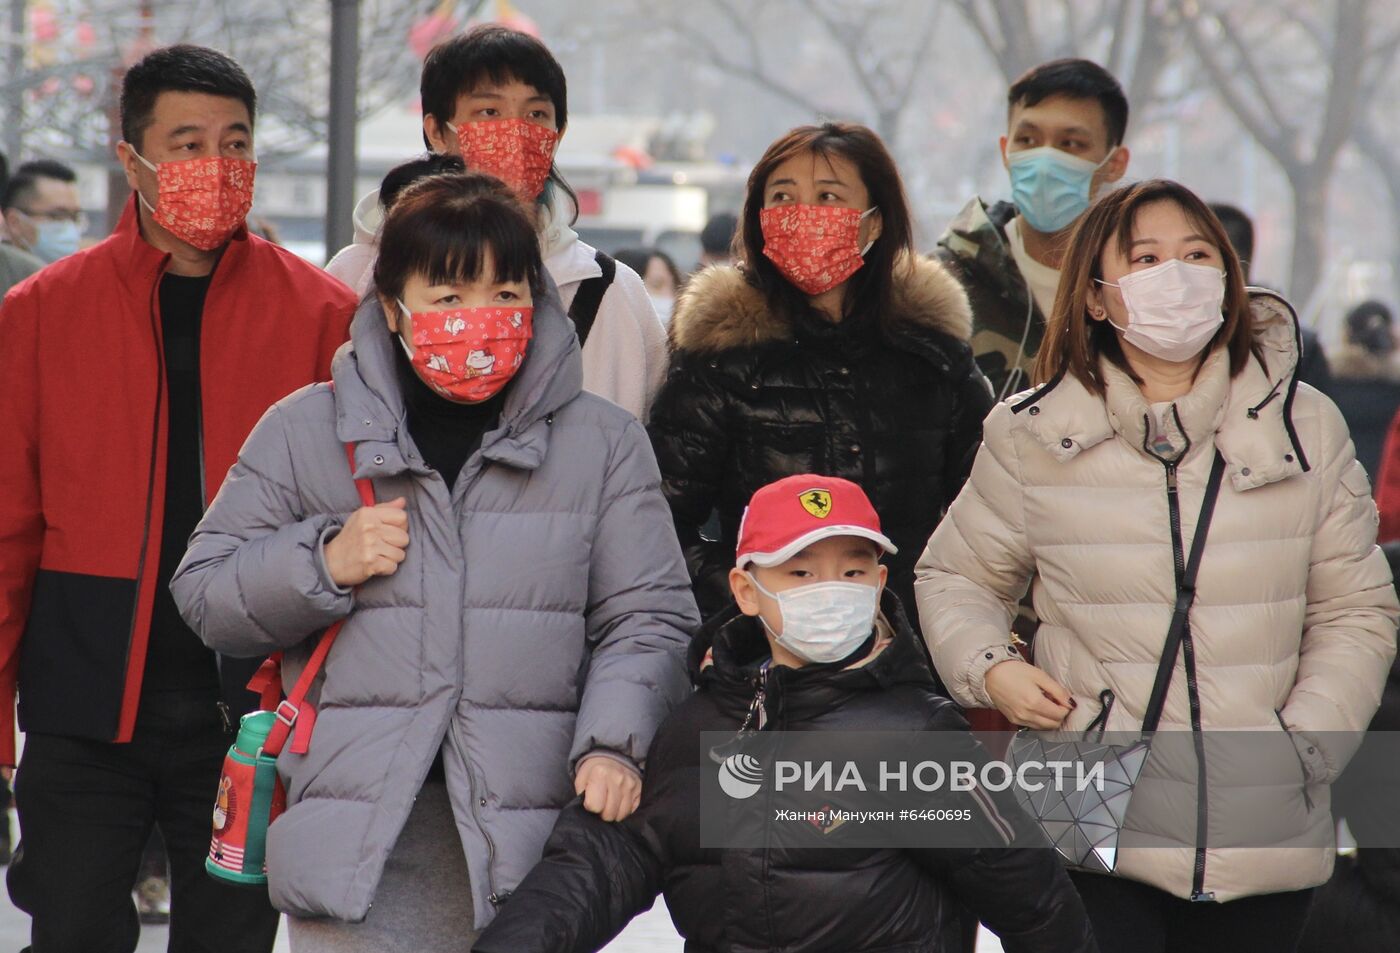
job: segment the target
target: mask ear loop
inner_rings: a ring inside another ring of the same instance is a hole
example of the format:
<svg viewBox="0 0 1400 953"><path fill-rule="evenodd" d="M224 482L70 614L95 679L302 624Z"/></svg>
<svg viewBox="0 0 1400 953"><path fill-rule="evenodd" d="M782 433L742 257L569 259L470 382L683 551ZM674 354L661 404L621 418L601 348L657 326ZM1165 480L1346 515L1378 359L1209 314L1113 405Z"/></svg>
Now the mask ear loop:
<svg viewBox="0 0 1400 953"><path fill-rule="evenodd" d="M412 362L414 356L401 330L394 335L398 340L406 356ZM395 300L402 311L406 321L411 325L412 317L412 313L400 298Z"/></svg>
<svg viewBox="0 0 1400 953"><path fill-rule="evenodd" d="M1105 319L1108 324L1120 332L1126 334L1128 329L1119 325L1109 317L1105 307ZM1103 286L1119 288L1121 293L1121 284L1108 282L1098 278L1092 278L1093 281ZM1131 325L1131 316L1129 322Z"/></svg>
<svg viewBox="0 0 1400 953"><path fill-rule="evenodd" d="M781 600L778 594L771 592L759 582L754 574L749 570L745 568L744 572L758 591L767 596L778 604L780 616L781 614ZM760 613L758 617L761 624L766 631L775 639L781 638L780 634L773 630Z"/></svg>
<svg viewBox="0 0 1400 953"><path fill-rule="evenodd" d="M864 258L876 240L872 237L859 252L859 257ZM861 214L860 221L864 221L869 216L878 210L878 206L873 206Z"/></svg>
<svg viewBox="0 0 1400 953"><path fill-rule="evenodd" d="M132 147L128 142L128 147L134 157L149 169L153 173L159 175L159 170L157 165L152 163L144 157ZM135 190L139 203L145 207L148 212L152 215L156 215L156 210L146 199L139 189Z"/></svg>

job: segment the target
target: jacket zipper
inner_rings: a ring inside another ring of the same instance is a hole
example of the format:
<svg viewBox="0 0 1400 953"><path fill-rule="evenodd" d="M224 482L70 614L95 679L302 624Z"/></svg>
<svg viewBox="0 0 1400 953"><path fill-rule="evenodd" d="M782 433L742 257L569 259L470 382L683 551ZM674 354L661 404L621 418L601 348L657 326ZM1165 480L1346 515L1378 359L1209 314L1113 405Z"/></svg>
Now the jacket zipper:
<svg viewBox="0 0 1400 953"><path fill-rule="evenodd" d="M196 404L195 408L197 425L197 446L200 488L201 512L206 512L210 501L207 491L204 421L202 396L205 380L203 369L203 332L205 325L204 316L223 257L221 253L216 260L209 276L209 282L201 307L201 314L196 341L196 360L195 365L198 378L195 392Z"/></svg>
<svg viewBox="0 0 1400 953"><path fill-rule="evenodd" d="M1196 843L1191 901L1214 902L1214 894L1205 892L1207 811L1208 795L1206 765L1201 719L1201 708L1190 622L1188 617L1183 631L1182 644L1183 659L1187 683L1191 725L1198 770ZM1166 489L1172 537L1175 576L1178 590L1184 580L1186 569L1185 553L1182 535L1178 485L1178 464L1174 461L1163 463L1166 470Z"/></svg>
<svg viewBox="0 0 1400 953"><path fill-rule="evenodd" d="M142 600L141 594L149 546L155 485L155 475L158 452L160 419L165 391L165 368L160 330L157 297L160 281L169 260L168 255L162 262L158 270L148 298L148 311L157 367L156 398L152 421L150 462L148 466L148 482L142 535L135 578L136 590L128 630L127 650L123 671L125 696L125 681L130 669L137 620ZM125 706L125 697L119 710L115 735L119 736L121 732L122 711Z"/></svg>
<svg viewBox="0 0 1400 953"><path fill-rule="evenodd" d="M499 909L510 896L510 892L498 893L495 886L494 871L496 860L496 850L494 841L486 827L482 822L478 805L486 799L479 796L477 780L465 753L465 749L458 737L458 729L454 706L454 711L449 723L449 733L462 758L464 770L468 780L470 808L478 829L486 842L488 854L488 860L486 873L487 879L488 900L494 908Z"/></svg>
<svg viewBox="0 0 1400 953"><path fill-rule="evenodd" d="M459 649L458 681L459 689L454 695L453 711L449 721L449 731L462 759L469 786L469 806L474 820L487 846L487 866L486 873L488 902L497 910L511 897L512 891L498 892L495 883L496 846L479 812L486 799L477 792L485 790L484 785L479 785L465 752L465 745L459 740L456 711L465 683L465 646ZM451 531L457 532L458 520L455 493L447 487L445 478L435 472L429 480L441 480L449 499L448 511L451 516ZM482 461L464 482L460 499L463 506L472 487L486 467ZM466 592L466 577L464 571L459 593L458 606L465 606ZM464 478L471 461L470 457L458 479ZM473 456L479 455L482 450L478 447ZM462 551L464 567L466 551Z"/></svg>
<svg viewBox="0 0 1400 953"><path fill-rule="evenodd" d="M761 864L764 904L764 914L770 939L775 935L772 919L772 900L769 888L770 878L770 866L773 824L764 824L764 845ZM756 727L761 732L771 720L767 715L767 705L773 694L769 689L771 667L764 666L757 677L757 693L754 700L757 704L758 721ZM777 761L778 749L776 745L773 754L773 762ZM774 730L781 730L782 725L778 725ZM770 808L772 798L770 793Z"/></svg>

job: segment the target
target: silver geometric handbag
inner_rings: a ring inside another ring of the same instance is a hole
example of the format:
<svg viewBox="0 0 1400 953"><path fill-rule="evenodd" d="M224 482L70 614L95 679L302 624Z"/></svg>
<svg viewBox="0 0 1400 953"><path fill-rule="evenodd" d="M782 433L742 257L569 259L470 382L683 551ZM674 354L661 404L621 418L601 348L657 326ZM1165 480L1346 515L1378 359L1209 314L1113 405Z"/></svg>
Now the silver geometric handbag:
<svg viewBox="0 0 1400 953"><path fill-rule="evenodd" d="M1118 841L1133 790L1151 747L1149 738L1125 746L1085 740L1051 741L1024 730L1013 741L1007 757L1014 764L1068 762L1082 764L1085 776L1091 776L1095 765L1103 764L1101 779L1081 789L1071 784L1064 790L1056 790L1054 772L1047 768L1037 770L1028 766L1023 775L1030 787L1040 784L1041 790L1028 790L1018 785L1015 792L1023 809L1036 820L1058 852L1072 867L1110 874L1116 866ZM1062 777L1071 778L1075 772L1068 772Z"/></svg>
<svg viewBox="0 0 1400 953"><path fill-rule="evenodd" d="M1102 741L1113 693L1106 689L1099 695L1104 707L1079 739L1065 738L1057 732L1038 733L1025 728L1015 735L1006 758L1013 764L1013 776L1024 777L1029 784L1013 786L1021 807L1035 820L1070 867L1110 874L1116 866L1119 838L1135 786L1145 765L1162 713L1179 649L1189 627L1189 611L1194 601L1196 577L1224 471L1224 459L1217 450L1205 494L1190 557L1178 581L1174 611L1138 740L1128 744L1107 744ZM1173 480L1168 489L1177 543L1180 532ZM1045 765L1055 762L1078 764L1081 768L1059 774ZM1067 782L1071 776L1096 778L1094 783L1082 786ZM1097 727L1097 739L1089 739Z"/></svg>

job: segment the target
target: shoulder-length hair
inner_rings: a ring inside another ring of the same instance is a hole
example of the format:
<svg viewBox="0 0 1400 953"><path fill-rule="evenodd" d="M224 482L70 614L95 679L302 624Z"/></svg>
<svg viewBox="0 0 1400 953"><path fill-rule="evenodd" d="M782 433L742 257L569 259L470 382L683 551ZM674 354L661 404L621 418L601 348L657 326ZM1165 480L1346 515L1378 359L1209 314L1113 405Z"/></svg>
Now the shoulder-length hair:
<svg viewBox="0 0 1400 953"><path fill-rule="evenodd" d="M408 279L416 273L433 285L489 279L526 282L536 298L544 294L544 272L538 239L523 206L509 188L491 175L467 172L431 175L411 183L400 194L386 214L379 241L379 252L373 273L374 287L390 300L401 296ZM488 260L494 273L485 275Z"/></svg>
<svg viewBox="0 0 1400 953"><path fill-rule="evenodd" d="M1223 308L1224 323L1202 354L1201 360L1222 343L1229 349L1231 376L1240 373L1254 349L1255 338L1242 266L1219 219L1202 200L1182 184L1156 178L1109 192L1088 209L1071 234L1053 309L1034 366L1034 381L1038 386L1067 373L1079 380L1091 392L1102 397L1105 388L1099 361L1105 359L1138 381L1123 353L1115 330L1107 321L1093 320L1089 314L1089 292L1103 276L1102 257L1111 240L1122 255L1129 258L1135 222L1142 207L1167 200L1179 206L1192 225L1219 251L1225 266L1226 284Z"/></svg>
<svg viewBox="0 0 1400 953"><path fill-rule="evenodd" d="M878 208L882 223L881 235L865 256L865 264L849 280L844 308L846 316L877 316L887 313L893 294L895 264L913 248L911 219L906 195L894 161L878 135L863 125L830 122L795 128L773 143L754 167L748 179L746 200L733 248L749 281L763 293L771 309L788 316L809 309L808 297L789 282L763 253L765 244L760 223L768 180L776 168L792 157L809 153L821 158L838 156L854 164L870 196L870 205Z"/></svg>

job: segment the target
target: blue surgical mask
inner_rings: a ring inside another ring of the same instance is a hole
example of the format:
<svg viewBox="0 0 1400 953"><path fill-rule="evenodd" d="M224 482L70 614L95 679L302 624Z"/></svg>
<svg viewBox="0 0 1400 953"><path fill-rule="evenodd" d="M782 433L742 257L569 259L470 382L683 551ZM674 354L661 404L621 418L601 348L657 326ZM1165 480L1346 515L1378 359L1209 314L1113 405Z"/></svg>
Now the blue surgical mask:
<svg viewBox="0 0 1400 953"><path fill-rule="evenodd" d="M1071 155L1057 148L1046 146L1007 154L1007 160L1012 188L1012 201L1031 228L1043 234L1057 233L1072 224L1089 206L1092 176L1117 151L1116 147L1098 164Z"/></svg>
<svg viewBox="0 0 1400 953"><path fill-rule="evenodd" d="M46 263L52 263L79 250L82 236L77 222L69 221L45 221L35 221L36 237L30 249L31 253Z"/></svg>

